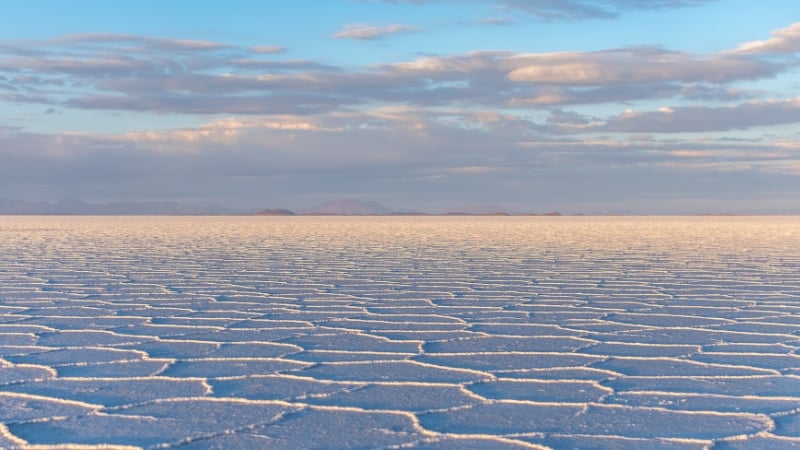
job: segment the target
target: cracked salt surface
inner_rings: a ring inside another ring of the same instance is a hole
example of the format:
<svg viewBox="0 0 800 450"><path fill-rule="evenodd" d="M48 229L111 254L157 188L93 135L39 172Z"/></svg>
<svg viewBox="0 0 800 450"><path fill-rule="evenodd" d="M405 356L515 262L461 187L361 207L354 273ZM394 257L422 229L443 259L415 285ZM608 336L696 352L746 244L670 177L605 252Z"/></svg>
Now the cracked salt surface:
<svg viewBox="0 0 800 450"><path fill-rule="evenodd" d="M800 449L800 218L291 218L1 217L0 222L0 448L41 448L228 448L633 449Z"/></svg>

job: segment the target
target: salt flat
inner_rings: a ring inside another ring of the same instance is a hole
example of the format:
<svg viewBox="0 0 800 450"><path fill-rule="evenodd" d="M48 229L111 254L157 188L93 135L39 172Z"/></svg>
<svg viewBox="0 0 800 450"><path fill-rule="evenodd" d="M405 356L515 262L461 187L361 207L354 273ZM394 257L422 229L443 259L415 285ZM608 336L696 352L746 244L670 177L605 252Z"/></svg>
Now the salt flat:
<svg viewBox="0 0 800 450"><path fill-rule="evenodd" d="M0 222L0 448L50 448L61 445L149 448L464 448L753 449L800 449L800 217L745 218L443 217L1 217Z"/></svg>

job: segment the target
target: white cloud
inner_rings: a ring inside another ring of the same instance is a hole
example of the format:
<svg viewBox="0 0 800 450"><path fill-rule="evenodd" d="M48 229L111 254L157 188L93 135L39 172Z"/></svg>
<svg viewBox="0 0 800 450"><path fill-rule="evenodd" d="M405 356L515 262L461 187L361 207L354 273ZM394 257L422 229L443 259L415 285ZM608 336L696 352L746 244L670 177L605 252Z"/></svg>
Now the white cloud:
<svg viewBox="0 0 800 450"><path fill-rule="evenodd" d="M421 31L416 27L408 25L394 24L380 26L364 24L352 24L346 26L341 30L333 34L332 37L340 39L373 40L396 34L416 32Z"/></svg>
<svg viewBox="0 0 800 450"><path fill-rule="evenodd" d="M730 55L715 54L709 55L698 55L655 48L631 48L591 52L573 52L530 54L520 54L506 59L503 64L509 68L508 77L511 81L520 82L580 86L587 86L675 81L686 82L724 82L765 77L779 69L777 65L768 62Z"/></svg>
<svg viewBox="0 0 800 450"><path fill-rule="evenodd" d="M135 143L154 142L193 144L202 141L207 144L214 142L233 142L244 133L259 129L266 130L298 131L313 132L325 131L330 132L341 131L341 128L323 126L311 119L295 116L279 115L267 117L246 117L242 118L234 117L219 119L195 128L176 129L159 131L147 131L126 133L111 137L113 139Z"/></svg>
<svg viewBox="0 0 800 450"><path fill-rule="evenodd" d="M273 46L257 46L250 48L254 53L263 54L271 54L284 53L287 49L282 46L271 45Z"/></svg>
<svg viewBox="0 0 800 450"><path fill-rule="evenodd" d="M744 53L795 53L800 52L800 21L785 28L776 31L772 33L772 37L766 40L746 42L742 44L737 48L737 52Z"/></svg>

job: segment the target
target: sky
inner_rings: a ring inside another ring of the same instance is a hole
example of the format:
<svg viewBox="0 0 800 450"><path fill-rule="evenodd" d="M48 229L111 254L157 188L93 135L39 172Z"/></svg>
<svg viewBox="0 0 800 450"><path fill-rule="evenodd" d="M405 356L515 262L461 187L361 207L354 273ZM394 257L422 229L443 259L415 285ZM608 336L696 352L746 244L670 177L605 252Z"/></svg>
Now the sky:
<svg viewBox="0 0 800 450"><path fill-rule="evenodd" d="M340 197L379 202L397 210L446 211L466 205L491 204L519 212L632 213L729 213L800 212L800 14L796 0L337 0L278 2L231 0L223 2L169 1L29 1L3 2L0 32L0 199L46 201L75 198L91 201L176 201L194 205L219 204L240 209L284 208L301 209Z"/></svg>

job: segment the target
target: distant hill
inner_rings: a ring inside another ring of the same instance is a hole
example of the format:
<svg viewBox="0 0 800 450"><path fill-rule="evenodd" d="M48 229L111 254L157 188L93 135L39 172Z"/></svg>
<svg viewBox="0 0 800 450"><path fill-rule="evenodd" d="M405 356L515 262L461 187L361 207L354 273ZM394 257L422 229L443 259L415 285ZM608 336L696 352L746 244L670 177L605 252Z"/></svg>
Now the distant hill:
<svg viewBox="0 0 800 450"><path fill-rule="evenodd" d="M261 210L255 213L255 215L268 216L293 216L297 214L291 210L279 208L277 209L267 209Z"/></svg>
<svg viewBox="0 0 800 450"><path fill-rule="evenodd" d="M375 202L364 202L353 199L340 199L327 202L307 210L301 211L302 214L311 215L383 215L392 214L393 212L390 208Z"/></svg>
<svg viewBox="0 0 800 450"><path fill-rule="evenodd" d="M415 216L434 215L457 216L526 216L530 215L557 216L562 215L555 211L535 214L531 212L520 213L500 206L489 204L470 204L447 210L443 213L432 213L403 210L398 211L377 202L348 199L338 199L326 202L311 208L297 211L285 208L267 208L257 211L243 211L216 205L201 206L169 201L157 202L89 202L79 199L63 199L55 202L8 200L0 198L0 215L217 215L293 216L297 215L338 216Z"/></svg>
<svg viewBox="0 0 800 450"><path fill-rule="evenodd" d="M338 199L323 203L314 207L297 212L287 209L264 209L255 213L255 215L272 216L304 215L331 216L413 216L432 215L455 216L514 216L535 215L556 216L561 214L557 212L548 212L543 214L521 213L499 206L490 204L477 204L463 205L444 213L432 214L422 212L404 211L396 211L386 206L376 202L369 202L352 199Z"/></svg>

